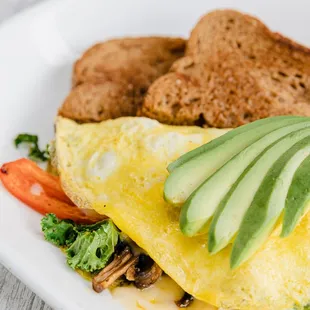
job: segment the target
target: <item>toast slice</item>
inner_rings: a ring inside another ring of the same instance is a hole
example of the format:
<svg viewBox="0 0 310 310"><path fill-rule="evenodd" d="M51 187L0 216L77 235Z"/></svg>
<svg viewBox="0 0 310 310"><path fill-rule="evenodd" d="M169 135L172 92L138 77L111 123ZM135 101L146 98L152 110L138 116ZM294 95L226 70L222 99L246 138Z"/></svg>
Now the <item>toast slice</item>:
<svg viewBox="0 0 310 310"><path fill-rule="evenodd" d="M261 22L256 18L231 10L216 10L202 17L191 33L185 56L177 61L172 65L171 72L161 77L154 82L149 89L139 114L145 116L156 119L164 123L180 125L196 125L222 128L235 127L263 118L271 116L288 114L310 116L310 50L276 33L272 32Z"/></svg>
<svg viewBox="0 0 310 310"><path fill-rule="evenodd" d="M116 39L97 44L87 50L81 58L75 64L73 72L73 89L65 100L59 111L59 115L81 122L98 122L107 119L135 115L139 106L141 105L148 88L152 82L162 75L168 72L173 62L184 55L186 41L180 38L158 37L140 37L138 38L130 38Z"/></svg>

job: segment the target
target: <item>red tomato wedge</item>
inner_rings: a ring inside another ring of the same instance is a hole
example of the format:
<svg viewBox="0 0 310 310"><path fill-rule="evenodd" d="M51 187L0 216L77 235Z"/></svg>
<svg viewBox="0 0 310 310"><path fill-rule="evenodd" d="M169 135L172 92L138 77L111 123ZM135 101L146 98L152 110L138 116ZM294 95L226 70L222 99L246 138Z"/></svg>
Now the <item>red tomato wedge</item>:
<svg viewBox="0 0 310 310"><path fill-rule="evenodd" d="M48 213L53 213L60 219L70 219L78 223L95 223L107 217L99 215L99 214L92 210L84 210L77 207L66 195L62 189L59 178L50 174L42 169L32 161L23 158L15 161L3 164L0 170L0 179L7 190L18 199L36 211L44 215Z"/></svg>

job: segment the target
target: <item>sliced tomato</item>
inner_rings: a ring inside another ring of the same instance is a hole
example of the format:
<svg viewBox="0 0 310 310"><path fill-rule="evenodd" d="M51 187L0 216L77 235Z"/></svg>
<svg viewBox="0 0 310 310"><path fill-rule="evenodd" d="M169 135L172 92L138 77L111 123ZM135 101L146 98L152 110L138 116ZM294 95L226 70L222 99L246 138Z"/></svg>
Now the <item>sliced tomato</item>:
<svg viewBox="0 0 310 310"><path fill-rule="evenodd" d="M3 164L0 170L0 179L7 190L18 199L36 211L44 215L48 213L54 213L59 219L70 219L78 223L92 223L97 222L105 218L92 210L85 211L77 207L69 198L62 189L59 178L50 174L42 169L32 161L23 158L15 161Z"/></svg>

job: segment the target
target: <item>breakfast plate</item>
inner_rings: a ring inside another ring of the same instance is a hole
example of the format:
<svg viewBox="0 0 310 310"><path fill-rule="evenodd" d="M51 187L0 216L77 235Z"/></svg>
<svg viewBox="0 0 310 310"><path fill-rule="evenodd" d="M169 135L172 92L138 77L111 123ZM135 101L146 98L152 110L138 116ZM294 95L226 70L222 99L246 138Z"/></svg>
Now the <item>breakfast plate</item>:
<svg viewBox="0 0 310 310"><path fill-rule="evenodd" d="M39 135L42 146L50 141L54 137L53 125L57 110L70 89L72 65L84 50L93 44L114 37L144 35L167 35L187 37L191 29L200 16L213 9L222 8L233 8L258 16L272 29L280 32L305 45L310 45L309 16L310 3L306 0L298 0L291 2L277 0L273 1L219 0L215 1L163 1L124 0L108 1L95 0L87 1L65 0L54 0L45 2L18 15L2 25L0 29L0 78L1 92L0 115L0 164L11 161L26 155L26 151L14 149L13 140L19 132L28 132ZM40 215L27 208L8 193L0 185L0 261L12 272L55 309L77 310L82 309L123 309L121 305L111 297L108 291L101 294L94 293L88 282L67 267L60 251L45 241L40 230Z"/></svg>

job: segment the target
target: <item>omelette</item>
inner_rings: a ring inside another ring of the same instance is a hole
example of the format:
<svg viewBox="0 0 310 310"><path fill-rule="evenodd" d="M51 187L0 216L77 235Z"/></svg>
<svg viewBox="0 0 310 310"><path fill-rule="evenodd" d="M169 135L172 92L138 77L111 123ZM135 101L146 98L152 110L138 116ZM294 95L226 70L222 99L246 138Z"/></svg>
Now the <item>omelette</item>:
<svg viewBox="0 0 310 310"><path fill-rule="evenodd" d="M207 246L207 236L203 234L195 237L187 237L180 232L179 223L180 209L169 204L163 199L164 183L168 175L167 166L181 155L227 132L219 129L205 129L197 127L182 127L163 125L155 120L136 117L126 117L94 124L78 124L71 120L58 117L56 124L56 154L54 161L60 176L62 186L67 195L81 208L92 209L111 218L117 227L133 240L175 281L187 292L200 300L222 309L247 310L277 310L300 309L310 302L310 212L305 216L289 238L280 239L279 235L281 228L279 224L267 241L251 259L235 270L231 270L229 262L231 245L214 255L210 255Z"/></svg>

